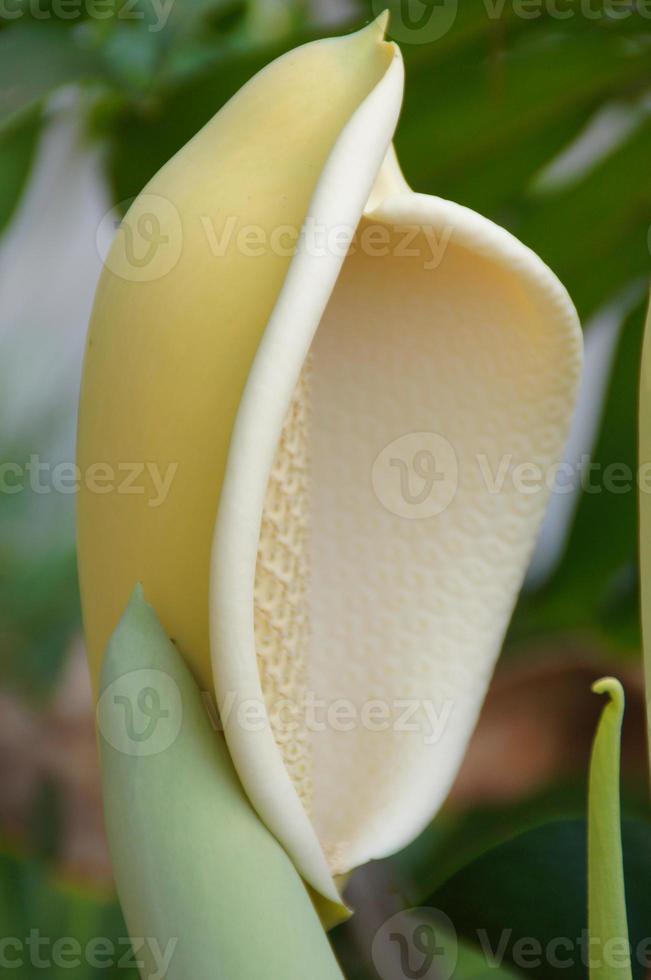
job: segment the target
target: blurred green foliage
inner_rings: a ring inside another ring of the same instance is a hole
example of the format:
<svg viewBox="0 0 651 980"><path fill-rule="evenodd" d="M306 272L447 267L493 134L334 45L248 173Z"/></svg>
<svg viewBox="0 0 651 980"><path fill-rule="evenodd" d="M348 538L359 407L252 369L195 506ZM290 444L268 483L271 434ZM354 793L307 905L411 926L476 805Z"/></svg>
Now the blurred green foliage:
<svg viewBox="0 0 651 980"><path fill-rule="evenodd" d="M512 639L520 641L532 635L551 631L580 633L584 637L595 633L599 641L621 651L639 655L640 644L638 572L637 565L637 498L634 486L626 492L606 492L602 486L599 492L581 493L564 558L555 575L543 588L532 594L523 594L511 628ZM622 330L603 410L603 422L591 459L603 475L609 466L624 465L633 474L637 467L637 388L646 303L642 303L627 317ZM598 475L593 485L601 486Z"/></svg>
<svg viewBox="0 0 651 980"><path fill-rule="evenodd" d="M97 980L108 977L120 977L124 980L138 980L138 973L121 912L113 897L97 895L53 876L42 863L0 854L0 924L2 932L2 972L19 980L32 980L36 976L47 976L48 980Z"/></svg>
<svg viewBox="0 0 651 980"><path fill-rule="evenodd" d="M505 963L518 966L525 975L541 980L565 977L569 980L586 980L589 960L604 959L604 951L588 945L586 904L587 882L586 860L587 838L585 821L558 821L545 824L508 840L460 870L430 897L431 904L447 913L461 935L500 953ZM629 915L630 941L637 952L632 975L639 980L644 980L651 952L648 939L651 910L648 883L651 873L651 825L641 821L626 821L623 828L624 855ZM520 956L526 948L526 959Z"/></svg>
<svg viewBox="0 0 651 980"><path fill-rule="evenodd" d="M506 226L543 257L566 285L584 322L632 285L643 294L648 275L651 219L651 21L631 9L626 17L584 16L585 5L567 0L572 16L559 20L541 5L539 17L519 17L517 4L460 3L453 26L433 44L402 44L407 76L405 104L396 142L404 173L415 188L459 201ZM102 146L113 200L125 206L153 174L256 71L281 52L324 32L304 4L232 0L172 0L163 25L160 9L148 0L136 0L127 18L122 0L105 0L100 18L90 0L79 5L80 16L62 19L56 0L16 0L10 17L0 17L0 231L8 224L29 176L49 95L67 84L80 84L89 94L88 135ZM481 925L496 935L507 923L516 936L572 935L585 921L585 831L583 823L561 821L584 810L584 786L576 783L516 806L439 822L387 866L406 903L432 901L450 914L466 939ZM564 555L556 573L541 588L523 595L513 619L507 650L520 654L538 636L576 636L616 655L639 656L636 499L631 492L582 494ZM44 698L57 678L67 646L80 625L72 551L37 560L0 548L0 663L6 684L36 697ZM53 935L119 937L125 930L116 907L54 883L47 861L0 859L0 925L5 935L21 936L40 923ZM636 395L644 308L640 301L627 318L620 337L593 461L636 466ZM547 167L580 136L598 113L614 103L634 122L604 151L594 151L568 179L549 179ZM645 885L651 874L651 837L646 823L628 823L624 841L632 936L642 935L651 918ZM351 980L374 977L372 969L350 955L350 926L334 935ZM478 980L486 971L470 947L464 946L455 977ZM352 29L375 14L361 3L337 32ZM8 503L0 501L0 531L14 519ZM79 968L78 977L93 978L95 972ZM629 795L627 812L639 812Z"/></svg>

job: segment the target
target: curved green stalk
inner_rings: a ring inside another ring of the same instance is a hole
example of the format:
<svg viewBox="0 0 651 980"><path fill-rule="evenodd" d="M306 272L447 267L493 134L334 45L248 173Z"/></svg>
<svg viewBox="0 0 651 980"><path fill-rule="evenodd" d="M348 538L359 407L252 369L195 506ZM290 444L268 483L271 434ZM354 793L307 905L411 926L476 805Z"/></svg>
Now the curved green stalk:
<svg viewBox="0 0 651 980"><path fill-rule="evenodd" d="M651 693L651 495L648 477L642 480L642 475L651 469L651 302L646 321L641 363L639 398L639 526L640 541L639 546L641 592L641 611L646 688L647 699ZM651 741L651 727L647 726L648 733Z"/></svg>
<svg viewBox="0 0 651 980"><path fill-rule="evenodd" d="M257 977L272 980L342 980L342 976L304 885L288 856L255 814L241 788L221 734L214 729L196 683L138 587L109 646L103 666L98 714L106 822L118 891L143 980L250 980Z"/></svg>
<svg viewBox="0 0 651 980"><path fill-rule="evenodd" d="M592 748L589 783L588 842L588 865L589 881L588 890L590 979L595 980L632 980L626 908L620 817L620 739L624 708L624 693L620 682L609 676L596 682L592 689L596 693L609 695L609 700L602 712Z"/></svg>

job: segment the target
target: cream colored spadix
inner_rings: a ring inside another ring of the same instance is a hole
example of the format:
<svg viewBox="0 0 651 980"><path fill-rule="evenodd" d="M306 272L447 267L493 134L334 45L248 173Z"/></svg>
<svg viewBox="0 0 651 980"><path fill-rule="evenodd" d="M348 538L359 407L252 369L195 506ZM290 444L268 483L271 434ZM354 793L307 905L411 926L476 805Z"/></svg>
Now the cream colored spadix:
<svg viewBox="0 0 651 980"><path fill-rule="evenodd" d="M249 799L315 891L337 902L333 876L402 847L422 829L446 796L475 722L543 514L550 468L561 455L580 369L581 345L576 313L564 289L540 260L508 233L463 207L410 191L390 148L402 96L402 63L396 47L383 41L378 21L357 35L310 44L285 56L257 76L154 178L128 214L99 289L89 340L81 405L80 464L138 462L177 467L165 499L152 506L147 494L82 492L79 513L81 582L91 659L95 668L137 580L204 687L215 691L230 752ZM126 244L159 198L162 248L173 248L181 231L179 253L159 252L160 276L133 267ZM237 228L257 228L258 255L235 237L222 247L234 217ZM517 466L532 463L539 477L522 489Z"/></svg>

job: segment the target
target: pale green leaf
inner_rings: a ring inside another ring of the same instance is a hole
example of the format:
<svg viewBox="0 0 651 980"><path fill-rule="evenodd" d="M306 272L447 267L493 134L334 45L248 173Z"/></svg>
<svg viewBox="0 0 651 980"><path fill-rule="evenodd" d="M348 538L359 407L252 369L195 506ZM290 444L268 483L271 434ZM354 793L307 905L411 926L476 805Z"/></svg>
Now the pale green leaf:
<svg viewBox="0 0 651 980"><path fill-rule="evenodd" d="M273 980L341 980L341 973L307 891L288 856L257 817L240 787L222 735L211 723L206 704L187 667L138 588L109 646L102 673L102 693L98 705L105 815L117 887L131 937L148 937L139 949L143 980L158 975L157 951L172 953L166 980L247 980L258 977Z"/></svg>

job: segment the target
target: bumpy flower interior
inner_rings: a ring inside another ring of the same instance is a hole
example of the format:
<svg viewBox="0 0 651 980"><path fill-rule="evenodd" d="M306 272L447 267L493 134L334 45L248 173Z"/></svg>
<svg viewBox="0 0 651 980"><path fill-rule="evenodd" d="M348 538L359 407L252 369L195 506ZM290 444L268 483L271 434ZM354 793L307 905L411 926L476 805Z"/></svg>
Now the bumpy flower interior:
<svg viewBox="0 0 651 980"><path fill-rule="evenodd" d="M519 463L534 463L543 474L561 452L581 356L572 310L553 289L549 272L537 284L533 272L515 276L508 260L509 236L494 251L448 234L440 223L436 240L419 232L405 256L405 232L392 230L387 255L357 247L347 260L311 347L309 368L300 381L285 424L269 485L258 555L255 610L258 663L277 742L334 874L398 847L423 826L445 797L477 717L548 496L543 482L529 493L517 492L510 475ZM324 729L287 733L287 710L278 711L279 698L300 704L307 690L329 707L342 697L354 712L353 725L326 723ZM436 434L432 462L443 471L425 487L430 474L416 465L419 440L413 433ZM374 701L382 715L363 714ZM501 487L497 482L506 460L507 473Z"/></svg>
<svg viewBox="0 0 651 980"><path fill-rule="evenodd" d="M307 692L309 625L308 577L309 573L308 536L309 532L310 488L309 467L311 371L308 357L286 417L269 480L261 526L255 575L254 606L256 650L263 692L273 731L287 769L306 809L310 812L312 800L312 764L307 726L300 723L291 707L303 704Z"/></svg>

